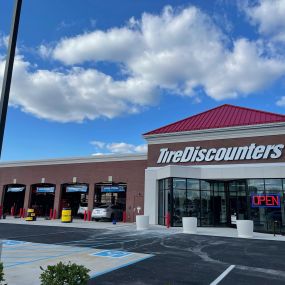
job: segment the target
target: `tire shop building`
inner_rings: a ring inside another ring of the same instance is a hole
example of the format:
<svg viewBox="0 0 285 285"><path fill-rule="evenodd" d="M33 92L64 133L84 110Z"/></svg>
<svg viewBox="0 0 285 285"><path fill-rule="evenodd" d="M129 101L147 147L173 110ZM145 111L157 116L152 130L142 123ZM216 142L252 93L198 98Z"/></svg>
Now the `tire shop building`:
<svg viewBox="0 0 285 285"><path fill-rule="evenodd" d="M10 213L11 207L16 212L23 208L36 207L40 215L46 215L51 208L55 210L58 218L62 208L68 205L75 214L81 202L85 202L90 211L98 203L109 203L123 205L127 221L132 222L137 214L149 215L151 224L166 225L166 216L170 216L171 226L182 226L182 216L197 216L199 226L235 226L236 219L252 219L256 231L271 231L276 224L280 229L285 229L284 199L285 183L285 115L276 114L226 104L146 133L144 137L148 144L148 155L108 155L96 157L0 163L0 192L1 202L4 212Z"/></svg>

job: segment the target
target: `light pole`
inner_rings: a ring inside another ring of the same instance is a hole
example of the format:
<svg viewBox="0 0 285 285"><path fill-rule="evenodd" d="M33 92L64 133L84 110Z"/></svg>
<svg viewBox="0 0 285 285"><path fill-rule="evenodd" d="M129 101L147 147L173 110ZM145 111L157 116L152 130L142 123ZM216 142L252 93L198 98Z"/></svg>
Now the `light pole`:
<svg viewBox="0 0 285 285"><path fill-rule="evenodd" d="M4 74L2 88L0 106L0 159L1 157L3 141L5 126L7 111L9 99L10 90L12 75L14 61L16 45L18 31L22 1L23 0L15 0L13 16L12 21L11 30L9 40L7 56Z"/></svg>

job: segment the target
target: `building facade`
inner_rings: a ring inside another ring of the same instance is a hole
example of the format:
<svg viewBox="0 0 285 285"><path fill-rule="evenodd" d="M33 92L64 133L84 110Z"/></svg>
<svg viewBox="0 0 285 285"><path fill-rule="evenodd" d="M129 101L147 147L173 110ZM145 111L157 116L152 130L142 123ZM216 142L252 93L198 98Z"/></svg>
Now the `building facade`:
<svg viewBox="0 0 285 285"><path fill-rule="evenodd" d="M113 202L123 201L128 221L134 221L135 215L143 213L150 216L150 223L165 225L166 215L170 217L171 226L181 226L183 216L197 216L199 226L235 226L236 219L253 219L256 231L272 231L274 227L278 229L285 228L284 200L285 182L285 116L277 114L229 105L223 105L218 107L144 134L148 147L148 155L105 156L94 158L7 163L3 163L0 168L0 175L2 204L6 211L13 205L13 186L17 194L22 193L23 208L32 207L38 190L54 189L54 198L50 200L48 208L53 207L59 214L65 200L75 199L74 208L78 207L81 197L88 201L88 209L92 209L96 203L107 199L105 185L122 185L125 194L111 193ZM67 193L72 185L87 192L76 195ZM41 201L48 200L47 191Z"/></svg>

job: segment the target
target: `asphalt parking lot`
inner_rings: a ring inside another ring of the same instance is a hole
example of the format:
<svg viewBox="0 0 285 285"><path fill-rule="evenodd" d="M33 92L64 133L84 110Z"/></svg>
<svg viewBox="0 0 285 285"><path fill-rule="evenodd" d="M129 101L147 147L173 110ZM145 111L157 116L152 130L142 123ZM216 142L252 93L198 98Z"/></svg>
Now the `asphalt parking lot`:
<svg viewBox="0 0 285 285"><path fill-rule="evenodd" d="M257 240L191 235L182 234L164 230L153 230L138 232L122 228L117 230L67 228L24 225L0 224L0 238L4 239L58 245L99 249L127 251L153 255L152 257L96 277L90 280L89 284L163 284L167 285L174 284L254 284L263 285L285 284L285 243L279 241ZM229 274L223 276L224 271Z"/></svg>

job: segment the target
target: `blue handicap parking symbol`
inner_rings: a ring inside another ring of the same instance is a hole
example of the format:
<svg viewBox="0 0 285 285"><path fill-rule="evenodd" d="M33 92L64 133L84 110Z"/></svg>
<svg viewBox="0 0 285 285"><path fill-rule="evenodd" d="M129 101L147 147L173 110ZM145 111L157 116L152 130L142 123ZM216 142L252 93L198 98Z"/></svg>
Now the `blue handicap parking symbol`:
<svg viewBox="0 0 285 285"><path fill-rule="evenodd" d="M25 243L27 243L23 241L11 240L3 240L2 242L3 246L11 246L20 245Z"/></svg>
<svg viewBox="0 0 285 285"><path fill-rule="evenodd" d="M120 258L128 256L132 254L132 253L124 251L107 250L105 250L103 251L91 254L93 256L107 257L116 258Z"/></svg>

